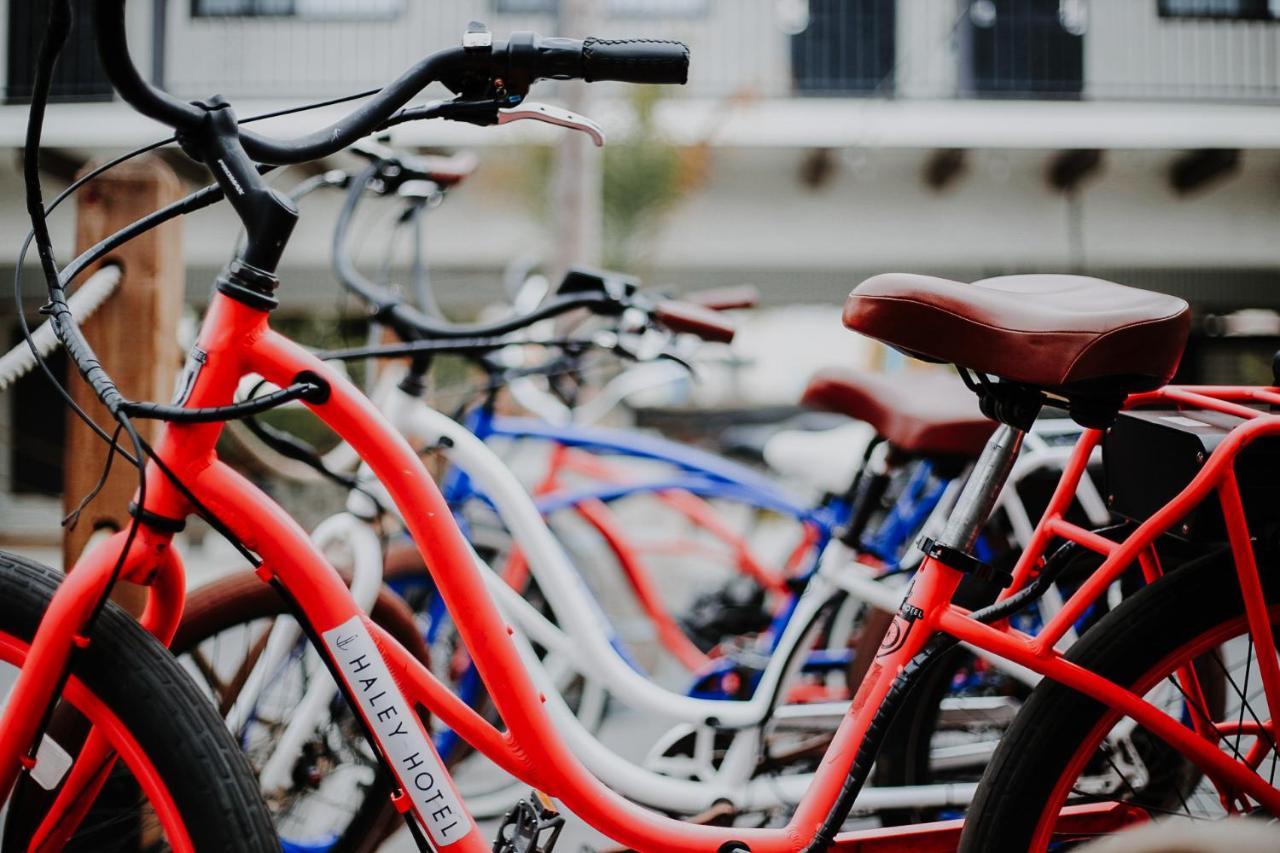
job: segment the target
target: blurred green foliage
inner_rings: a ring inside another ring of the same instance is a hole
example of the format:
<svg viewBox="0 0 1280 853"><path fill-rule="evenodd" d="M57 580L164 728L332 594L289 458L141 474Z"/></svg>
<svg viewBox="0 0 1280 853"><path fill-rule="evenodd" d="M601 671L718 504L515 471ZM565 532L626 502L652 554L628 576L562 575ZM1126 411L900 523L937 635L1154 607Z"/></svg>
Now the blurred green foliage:
<svg viewBox="0 0 1280 853"><path fill-rule="evenodd" d="M625 138L610 140L603 150L602 203L602 263L609 269L638 273L656 231L666 213L698 183L701 171L700 150L683 150L663 138L654 121L655 111L663 96L662 86L644 86L629 88L629 104L632 111L631 131ZM551 147L541 146L528 150L524 188L532 207L544 222L553 223L555 214L551 198L554 151Z"/></svg>
<svg viewBox="0 0 1280 853"><path fill-rule="evenodd" d="M609 268L634 271L663 216L682 195L683 165L679 150L661 138L654 126L654 110L662 94L657 87L632 87L630 100L635 117L633 131L627 139L605 147L602 194L603 263Z"/></svg>

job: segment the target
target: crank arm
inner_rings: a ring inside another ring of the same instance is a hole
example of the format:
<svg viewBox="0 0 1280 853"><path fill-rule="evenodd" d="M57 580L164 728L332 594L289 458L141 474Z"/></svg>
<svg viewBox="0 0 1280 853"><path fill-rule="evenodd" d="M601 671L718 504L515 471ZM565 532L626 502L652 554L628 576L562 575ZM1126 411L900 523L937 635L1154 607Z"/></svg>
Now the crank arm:
<svg viewBox="0 0 1280 853"><path fill-rule="evenodd" d="M562 108L536 102L525 101L516 107L498 110L497 125L503 125L522 120L533 120L582 132L588 135L597 147L603 146L606 138L603 128L591 119Z"/></svg>

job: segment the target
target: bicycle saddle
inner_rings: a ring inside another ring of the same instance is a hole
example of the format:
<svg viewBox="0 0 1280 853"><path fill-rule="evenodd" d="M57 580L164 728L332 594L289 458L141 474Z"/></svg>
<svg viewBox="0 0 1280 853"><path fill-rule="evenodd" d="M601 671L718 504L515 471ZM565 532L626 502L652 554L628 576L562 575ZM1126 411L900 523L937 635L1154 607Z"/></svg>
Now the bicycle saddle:
<svg viewBox="0 0 1280 853"><path fill-rule="evenodd" d="M1190 329L1190 311L1183 299L1082 276L1041 274L1004 276L968 283L920 275L893 273L874 276L856 287L846 301L843 316L845 326L924 360L949 363L1072 399L1096 397L1117 398L1166 384L1177 368Z"/></svg>
<svg viewBox="0 0 1280 853"><path fill-rule="evenodd" d="M800 402L807 407L840 413L867 423L890 444L905 452L922 456L978 456L997 424L983 415L976 398L956 376L942 373L906 372L889 375L843 369L827 369L817 372L809 382Z"/></svg>

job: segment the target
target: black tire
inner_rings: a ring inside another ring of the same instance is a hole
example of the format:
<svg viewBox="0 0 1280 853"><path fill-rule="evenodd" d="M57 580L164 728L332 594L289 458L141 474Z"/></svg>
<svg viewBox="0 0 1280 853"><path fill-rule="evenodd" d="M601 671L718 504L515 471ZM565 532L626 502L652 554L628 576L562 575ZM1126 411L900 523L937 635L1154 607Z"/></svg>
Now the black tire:
<svg viewBox="0 0 1280 853"><path fill-rule="evenodd" d="M872 779L876 785L885 787L934 784L944 782L978 782L983 768L979 766L958 771L940 773L930 766L935 735L939 732L942 701L953 694L953 683L966 681L976 661L973 653L958 647L947 652L927 670L909 694L903 707L894 717L874 767ZM1102 558L1092 552L1081 549L1059 577L1059 590L1065 598L1097 570ZM919 808L883 811L877 814L885 825L903 825L954 817L958 807L943 808ZM954 601L972 611L993 602L1000 591L994 584L979 582L969 576L960 586ZM1008 676L1002 677L996 672L992 683L984 684L979 695L1003 696L1022 703L1029 697L1030 687ZM1127 595L1141 587L1141 577L1135 568L1121 576ZM1002 733L989 723L979 734L985 739L997 739ZM1087 623L1094 624L1105 615L1106 604L1104 600L1094 608L1098 611ZM1216 687L1221 691L1223 678L1217 672Z"/></svg>
<svg viewBox="0 0 1280 853"><path fill-rule="evenodd" d="M183 619L171 646L174 656L182 658L205 641L231 629L257 621L294 615L284 598L254 575L241 572L218 580L197 589L189 595ZM395 830L405 823L391 804L392 784L387 771L379 765L373 780L362 792L362 799L352 811L352 817L330 849L336 853L363 853L374 850ZM425 665L428 659L428 652L411 612L400 599L384 587L380 592L370 613L371 618Z"/></svg>
<svg viewBox="0 0 1280 853"><path fill-rule="evenodd" d="M1046 680L1032 692L985 772L967 818L960 846L961 851L1028 851L1047 801L1073 760L1086 748L1094 750L1085 740L1114 713L1109 708L1073 690ZM1240 618L1244 607L1230 555L1218 554L1197 559L1135 593L1095 625L1069 650L1068 659L1121 685L1134 687L1151 678L1155 668L1200 638ZM1164 752L1151 751L1151 782L1138 793L1146 801L1188 794L1200 777L1197 771L1164 743L1148 735L1147 740ZM1267 602L1273 606L1280 598L1280 587L1271 571L1262 571ZM1211 656L1202 653L1196 666L1211 671ZM1207 696L1207 703L1221 710L1223 698Z"/></svg>
<svg viewBox="0 0 1280 853"><path fill-rule="evenodd" d="M925 673L920 683L914 686L902 709L893 717L882 747L873 767L872 780L877 787L890 787L928 784L935 781L929 767L931 746L938 726L942 700L948 696L953 678L958 670L968 659L968 654L962 647L945 652L942 658ZM903 825L937 819L936 809L909 808L905 809L885 809L876 814L885 826Z"/></svg>
<svg viewBox="0 0 1280 853"><path fill-rule="evenodd" d="M938 728L941 704L950 692L953 677L970 659L969 654L960 647L946 653L925 672L919 683L913 686L902 709L893 717L873 769L873 781L876 786L889 787L928 784L934 780L930 767L932 741ZM1000 590L994 584L967 576L958 588L953 601L969 609L976 609L993 601ZM878 815L883 825L901 825L937 819L936 809L884 809Z"/></svg>
<svg viewBox="0 0 1280 853"><path fill-rule="evenodd" d="M109 603L96 622L88 649L73 658L72 674L118 717L147 756L175 804L196 851L278 851L280 847L251 770L217 714L168 651L123 610ZM29 643L63 575L55 570L17 556L0 552L0 630ZM49 795L24 776L11 799L3 849L27 849L20 834L32 825L30 809L48 801ZM67 850L139 850L137 838L117 821L112 826L92 826L93 811ZM121 787L114 782L128 773L119 761L116 771L99 801ZM64 702L64 717L73 711Z"/></svg>

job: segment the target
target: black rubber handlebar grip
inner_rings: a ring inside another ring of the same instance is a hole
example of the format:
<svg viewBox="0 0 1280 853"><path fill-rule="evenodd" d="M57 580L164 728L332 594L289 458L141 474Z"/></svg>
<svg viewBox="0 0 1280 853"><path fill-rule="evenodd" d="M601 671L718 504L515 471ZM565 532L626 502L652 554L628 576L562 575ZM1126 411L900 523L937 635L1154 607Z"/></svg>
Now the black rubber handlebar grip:
<svg viewBox="0 0 1280 853"><path fill-rule="evenodd" d="M611 81L644 84L685 84L688 78L689 48L681 42L651 39L634 39L612 40L589 38L583 41L582 52L583 79L588 82Z"/></svg>

